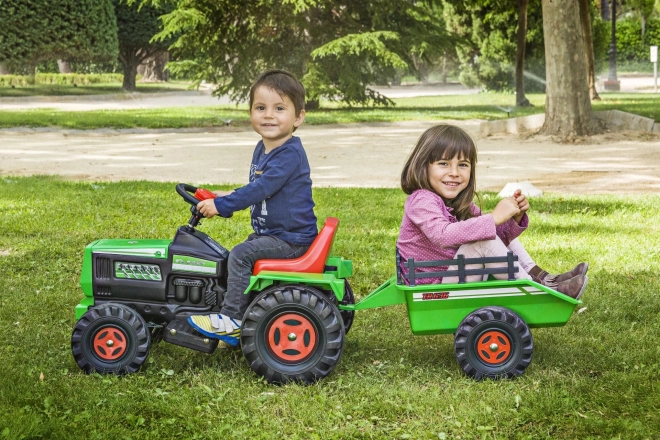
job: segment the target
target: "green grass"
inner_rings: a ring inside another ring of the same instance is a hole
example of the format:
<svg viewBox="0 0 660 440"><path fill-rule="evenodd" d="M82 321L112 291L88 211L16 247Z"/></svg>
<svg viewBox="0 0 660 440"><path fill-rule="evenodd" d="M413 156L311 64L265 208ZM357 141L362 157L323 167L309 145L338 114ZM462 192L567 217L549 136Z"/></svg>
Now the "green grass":
<svg viewBox="0 0 660 440"><path fill-rule="evenodd" d="M171 128L216 127L224 126L226 120L232 120L231 125L249 127L249 121L246 104L199 107L186 107L126 110L105 110L78 112L43 109L20 111L0 111L0 128L23 126L28 127L59 127L72 129L125 128ZM396 107L370 109L350 108L334 103L323 103L323 109L307 112L306 123L311 125L345 123L359 123L432 120L456 120L479 119L490 120L506 118L508 114L501 109L511 105L514 99L513 95L497 93L481 93L479 94L424 97L395 99ZM627 94L610 93L601 95L604 100L593 103L594 111L616 109L645 116L660 121L660 96L652 94ZM544 112L545 95L533 94L527 96L535 107L513 108L510 112L509 117L522 116Z"/></svg>
<svg viewBox="0 0 660 440"><path fill-rule="evenodd" d="M122 83L108 83L103 84L77 85L79 86L65 85L39 84L12 88L7 86L0 87L0 97L18 97L41 96L78 96L108 94L122 94L129 93L122 89ZM191 83L180 81L168 81L170 82L150 83L137 83L137 93L155 93L188 90Z"/></svg>
<svg viewBox="0 0 660 440"><path fill-rule="evenodd" d="M0 360L0 439L112 439L309 438L336 439L357 438L416 439L611 438L634 439L656 438L660 428L660 196L547 196L532 200L531 226L521 239L541 266L553 272L565 271L581 260L590 262L590 279L581 313L575 313L565 327L533 330L535 345L534 359L524 375L516 380L475 382L465 377L454 360L452 336L412 336L404 306L358 311L340 363L331 375L314 386L270 386L253 374L238 351L221 351L208 355L164 343L153 346L145 370L126 377L86 375L77 368L70 351L70 335L75 322L73 309L83 296L78 283L84 246L97 238L168 238L188 219L188 207L174 191L174 184L139 182L106 183L72 182L44 177L18 178L0 177ZM361 298L394 273L394 245L401 218L404 195L395 189L327 189L314 189L319 221L331 215L342 219L334 251L354 261L355 271L350 283ZM206 220L201 228L229 248L244 239L249 231L248 212L242 212L230 219ZM492 209L497 200L494 194L484 194L484 209Z"/></svg>

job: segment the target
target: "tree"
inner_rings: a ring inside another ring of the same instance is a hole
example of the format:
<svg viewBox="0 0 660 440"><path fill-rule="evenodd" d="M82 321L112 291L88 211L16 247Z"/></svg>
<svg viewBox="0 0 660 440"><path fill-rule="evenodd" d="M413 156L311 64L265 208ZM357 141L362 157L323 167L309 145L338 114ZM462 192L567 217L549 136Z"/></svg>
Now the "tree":
<svg viewBox="0 0 660 440"><path fill-rule="evenodd" d="M142 5L135 3L129 5L123 0L113 0L118 29L119 49L119 60L123 68L123 89L133 92L136 88L136 79L138 66L144 61L167 49L172 40L168 39L152 42L152 38L161 30L160 16L169 11L166 6L158 7L146 4Z"/></svg>
<svg viewBox="0 0 660 440"><path fill-rule="evenodd" d="M593 117L587 80L586 56L580 56L584 45L578 2L570 0L542 0L546 66L546 78L547 84L545 114L545 122L541 132L550 135L556 135L564 139L593 134L598 130Z"/></svg>
<svg viewBox="0 0 660 440"><path fill-rule="evenodd" d="M117 30L111 0L52 0L48 2L40 0L2 0L0 4L0 15L2 22L0 29L0 63L13 70L26 68L33 76L35 67L40 61L61 59L68 60L108 61L117 56Z"/></svg>
<svg viewBox="0 0 660 440"><path fill-rule="evenodd" d="M451 41L446 38L440 9L431 2L413 2L406 0L377 0L353 2L334 0L245 0L241 2L230 0L180 0L175 10L163 17L165 28L158 38L170 38L175 32L180 35L170 50L183 61L169 63L171 71L216 84L215 95L227 94L234 100L245 100L251 81L266 68L280 68L288 70L303 80L312 102L322 98L337 99L352 104L387 104L391 102L367 87L375 82L383 83L394 76L397 68L417 75L412 56L430 59L450 47Z"/></svg>
<svg viewBox="0 0 660 440"><path fill-rule="evenodd" d="M590 13L590 0L579 0L579 6L580 20L583 37L585 48L585 54L587 65L587 74L588 86L591 100L600 100L600 97L597 92L596 87L595 64L594 50L592 26L591 27L592 19Z"/></svg>
<svg viewBox="0 0 660 440"><path fill-rule="evenodd" d="M531 104L525 95L524 84L524 68L525 52L527 28L527 18L528 0L518 0L518 20L517 39L516 62L515 74L516 90L516 106L521 106L526 107L531 106Z"/></svg>
<svg viewBox="0 0 660 440"><path fill-rule="evenodd" d="M544 76L542 20L540 0L506 0L497 2L490 0L469 1L465 0L443 0L448 29L458 40L456 50L461 63L461 81L467 85L481 85L490 90L516 90L516 101L519 106L528 104L524 91L544 91ZM525 84L525 75L534 78L534 82Z"/></svg>

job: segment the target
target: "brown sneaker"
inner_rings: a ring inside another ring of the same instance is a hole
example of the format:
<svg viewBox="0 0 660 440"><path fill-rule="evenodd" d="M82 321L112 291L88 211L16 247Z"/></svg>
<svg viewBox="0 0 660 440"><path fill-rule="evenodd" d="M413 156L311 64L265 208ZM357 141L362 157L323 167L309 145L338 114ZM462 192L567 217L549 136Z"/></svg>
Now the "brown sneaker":
<svg viewBox="0 0 660 440"><path fill-rule="evenodd" d="M572 278L557 283L557 287L553 289L558 291L575 299L580 299L584 291L588 281L588 276L580 274Z"/></svg>
<svg viewBox="0 0 660 440"><path fill-rule="evenodd" d="M546 271L535 265L529 272L529 274L533 281L556 290L558 285L557 281L556 276L551 274Z"/></svg>
<svg viewBox="0 0 660 440"><path fill-rule="evenodd" d="M585 262L580 262L575 268L570 271L557 275L556 278L557 283L568 280L578 275L586 275L589 265Z"/></svg>

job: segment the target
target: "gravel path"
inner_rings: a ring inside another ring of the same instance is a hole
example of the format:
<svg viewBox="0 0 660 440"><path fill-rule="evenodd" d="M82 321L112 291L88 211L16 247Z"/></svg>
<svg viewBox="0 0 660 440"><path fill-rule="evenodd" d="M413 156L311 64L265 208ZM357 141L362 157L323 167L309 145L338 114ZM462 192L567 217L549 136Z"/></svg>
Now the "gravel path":
<svg viewBox="0 0 660 440"><path fill-rule="evenodd" d="M0 175L60 175L68 179L91 181L113 181L142 179L200 184L247 183L247 169L258 135L250 129L224 127L212 130L97 130L87 131L65 130L0 130ZM634 132L606 134L594 137L586 144L556 144L546 137L521 138L513 135L479 137L479 121L452 121L468 131L476 141L479 152L477 175L478 189L499 191L508 182L529 181L544 192L585 194L608 193L660 193L660 138L656 135ZM438 122L401 122L393 123L302 126L298 131L309 157L314 186L398 187L400 171L408 154L423 131Z"/></svg>

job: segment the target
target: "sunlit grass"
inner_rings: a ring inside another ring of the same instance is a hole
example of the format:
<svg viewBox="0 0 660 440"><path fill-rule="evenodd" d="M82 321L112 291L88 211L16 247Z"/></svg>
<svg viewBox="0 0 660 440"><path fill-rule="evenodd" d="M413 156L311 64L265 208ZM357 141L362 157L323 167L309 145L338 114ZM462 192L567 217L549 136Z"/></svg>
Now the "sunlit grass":
<svg viewBox="0 0 660 440"><path fill-rule="evenodd" d="M404 305L357 312L342 359L331 376L313 386L270 386L254 375L238 351L221 351L207 355L164 343L153 346L145 369L127 377L83 375L70 353L70 337L75 321L73 308L83 296L78 284L84 246L97 238L171 238L176 228L188 221L188 207L174 191L174 183L126 182L71 182L48 177L4 178L0 178L0 354L3 370L0 381L0 438L87 439L331 438L464 439L489 438L654 438L660 430L660 348L660 196L547 196L531 199L530 227L521 239L540 266L554 272L568 270L579 261L590 262L590 279L581 313L575 313L565 327L533 330L535 349L532 363L524 375L516 380L475 382L465 377L455 361L452 336L412 336ZM394 273L394 248L406 195L395 189L351 189L321 188L313 190L319 222L331 215L341 219L334 252L354 261L355 273L349 280L360 299ZM250 230L247 210L227 219L205 220L201 229L229 248L245 239ZM484 209L491 210L498 200L494 193L483 194Z"/></svg>
<svg viewBox="0 0 660 440"><path fill-rule="evenodd" d="M323 102L321 109L307 112L306 123L311 125L345 123L360 123L406 121L455 120L481 119L490 120L529 115L544 112L545 95L537 94L527 95L534 107L514 107L514 95L498 93L480 93L469 95L457 95L394 99L396 106L384 108L350 108L340 104ZM122 128L186 128L199 127L204 128L225 126L229 120L232 126L250 126L246 104L226 105L126 110L64 111L49 109L40 109L20 111L0 111L0 127L58 127L74 129ZM627 94L610 93L601 95L603 99L592 103L595 111L615 109L637 114L660 121L660 96L652 94Z"/></svg>

